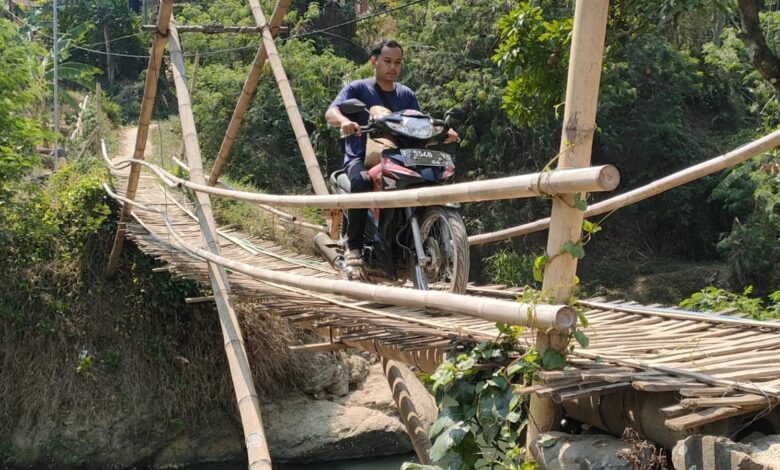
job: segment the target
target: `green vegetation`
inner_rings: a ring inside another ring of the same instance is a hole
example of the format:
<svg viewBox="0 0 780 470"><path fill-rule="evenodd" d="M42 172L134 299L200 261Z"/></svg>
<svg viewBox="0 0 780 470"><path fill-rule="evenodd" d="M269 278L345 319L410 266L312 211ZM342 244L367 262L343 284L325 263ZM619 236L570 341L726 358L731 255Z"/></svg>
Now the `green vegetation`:
<svg viewBox="0 0 780 470"><path fill-rule="evenodd" d="M763 299L749 296L753 291L753 286L747 286L741 295L711 286L709 286L681 301L679 305L687 309L703 311L718 312L729 309L734 309L738 312L747 314L754 320L768 320L780 317L780 289L768 295L769 305L765 306Z"/></svg>

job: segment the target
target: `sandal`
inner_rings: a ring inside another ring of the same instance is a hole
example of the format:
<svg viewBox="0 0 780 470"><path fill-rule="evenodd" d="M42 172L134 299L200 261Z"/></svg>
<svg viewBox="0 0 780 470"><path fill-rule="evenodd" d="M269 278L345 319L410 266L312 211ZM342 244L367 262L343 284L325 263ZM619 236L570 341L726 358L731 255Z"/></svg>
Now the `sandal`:
<svg viewBox="0 0 780 470"><path fill-rule="evenodd" d="M360 249L350 249L346 257L346 265L352 267L363 267L362 250Z"/></svg>

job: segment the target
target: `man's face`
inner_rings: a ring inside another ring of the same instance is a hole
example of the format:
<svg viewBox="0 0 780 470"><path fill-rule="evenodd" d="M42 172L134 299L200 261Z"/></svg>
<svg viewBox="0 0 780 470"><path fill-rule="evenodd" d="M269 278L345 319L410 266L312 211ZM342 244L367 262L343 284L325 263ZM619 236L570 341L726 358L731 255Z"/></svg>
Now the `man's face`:
<svg viewBox="0 0 780 470"><path fill-rule="evenodd" d="M383 81L395 82L400 75L401 71L403 55L401 49L396 47L390 47L384 46L380 55L375 58L373 56L371 60L375 67L376 78Z"/></svg>

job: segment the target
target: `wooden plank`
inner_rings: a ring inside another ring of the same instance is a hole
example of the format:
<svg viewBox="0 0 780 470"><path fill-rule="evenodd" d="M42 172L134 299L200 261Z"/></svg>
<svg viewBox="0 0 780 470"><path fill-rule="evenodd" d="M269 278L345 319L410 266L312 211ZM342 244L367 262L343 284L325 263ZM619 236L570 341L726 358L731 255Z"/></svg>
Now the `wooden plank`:
<svg viewBox="0 0 780 470"><path fill-rule="evenodd" d="M558 392L552 393L552 398L554 402L559 403L569 400L591 396L617 392L624 389L631 388L631 384L628 382L620 382L618 383L614 383L602 385L594 387L585 388L581 390L577 390Z"/></svg>
<svg viewBox="0 0 780 470"><path fill-rule="evenodd" d="M750 395L742 395L723 397L688 398L681 400L680 405L686 408L704 408L725 406L736 407L748 407L764 405L768 407L773 405L777 401L767 397L749 394Z"/></svg>
<svg viewBox="0 0 780 470"><path fill-rule="evenodd" d="M682 388L695 388L697 387L704 388L708 387L708 385L690 381L661 381L657 382L645 381L636 381L631 384L633 388L640 391L651 392L655 392L676 391Z"/></svg>
<svg viewBox="0 0 780 470"><path fill-rule="evenodd" d="M672 418L684 415L689 413L689 409L686 408L678 404L679 405L673 405L668 407L662 408L658 411L666 418Z"/></svg>
<svg viewBox="0 0 780 470"><path fill-rule="evenodd" d="M287 347L291 352L303 353L327 352L348 349L347 345L341 342L324 342L320 343L316 343L301 345L293 345Z"/></svg>
<svg viewBox="0 0 780 470"><path fill-rule="evenodd" d="M717 397L731 395L735 394L735 390L728 387L716 387L700 388L697 387L693 388L683 388L678 391L679 394L685 397Z"/></svg>
<svg viewBox="0 0 780 470"><path fill-rule="evenodd" d="M710 423L736 416L738 416L752 413L764 408L760 406L756 407L747 407L743 408L735 407L725 407L709 408L690 414L665 420L665 425L670 429L676 431L682 431L699 427Z"/></svg>

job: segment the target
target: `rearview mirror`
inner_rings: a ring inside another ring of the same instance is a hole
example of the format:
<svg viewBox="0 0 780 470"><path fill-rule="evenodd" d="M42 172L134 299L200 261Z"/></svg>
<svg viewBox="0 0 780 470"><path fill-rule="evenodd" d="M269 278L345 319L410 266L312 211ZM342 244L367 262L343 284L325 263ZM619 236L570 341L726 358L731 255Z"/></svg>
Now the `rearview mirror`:
<svg viewBox="0 0 780 470"><path fill-rule="evenodd" d="M344 101L338 105L338 109L344 114L355 114L366 110L366 105L361 101L357 99L349 99Z"/></svg>
<svg viewBox="0 0 780 470"><path fill-rule="evenodd" d="M449 122L454 121L464 121L467 117L467 113L464 109L460 108L451 108L445 112L445 121L449 123Z"/></svg>

